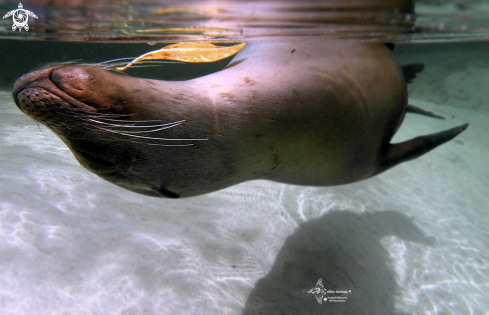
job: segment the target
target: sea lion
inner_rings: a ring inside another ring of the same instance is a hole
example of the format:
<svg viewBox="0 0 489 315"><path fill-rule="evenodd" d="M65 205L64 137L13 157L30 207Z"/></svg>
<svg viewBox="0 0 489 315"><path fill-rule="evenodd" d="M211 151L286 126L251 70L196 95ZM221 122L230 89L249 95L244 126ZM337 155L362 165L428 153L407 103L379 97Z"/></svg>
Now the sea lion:
<svg viewBox="0 0 489 315"><path fill-rule="evenodd" d="M146 195L175 198L195 196L215 191L247 180L264 179L291 184L322 186L347 184L374 176L400 163L416 158L458 135L466 128L467 124L439 133L420 137L398 144L389 144L405 115L407 103L406 83L400 68L390 50L383 44L352 42L337 40L316 40L305 43L294 42L249 44L236 55L228 67L216 73L188 81L172 82L143 79L119 75L96 67L84 66L51 66L21 76L15 84L13 96L18 107L25 113L54 131L70 149L83 167L118 186Z"/></svg>

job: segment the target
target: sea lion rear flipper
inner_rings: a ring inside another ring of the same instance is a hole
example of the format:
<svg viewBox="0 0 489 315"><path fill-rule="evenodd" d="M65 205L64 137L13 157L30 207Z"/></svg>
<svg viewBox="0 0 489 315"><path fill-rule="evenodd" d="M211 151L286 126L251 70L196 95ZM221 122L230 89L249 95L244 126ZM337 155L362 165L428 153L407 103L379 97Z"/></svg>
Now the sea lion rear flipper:
<svg viewBox="0 0 489 315"><path fill-rule="evenodd" d="M425 68L424 64L418 63L420 64L409 64L401 67L405 80L407 84L412 83L412 80L416 78L416 74L422 72Z"/></svg>
<svg viewBox="0 0 489 315"><path fill-rule="evenodd" d="M409 104L406 109L407 113L411 113L418 114L434 118L442 119L446 119L444 116L438 115L434 113L423 109Z"/></svg>
<svg viewBox="0 0 489 315"><path fill-rule="evenodd" d="M419 157L440 145L454 138L462 132L468 127L468 123L448 130L415 138L401 143L393 144L389 144L386 151L384 152L384 156L380 159L378 171L375 173L378 174L396 165Z"/></svg>

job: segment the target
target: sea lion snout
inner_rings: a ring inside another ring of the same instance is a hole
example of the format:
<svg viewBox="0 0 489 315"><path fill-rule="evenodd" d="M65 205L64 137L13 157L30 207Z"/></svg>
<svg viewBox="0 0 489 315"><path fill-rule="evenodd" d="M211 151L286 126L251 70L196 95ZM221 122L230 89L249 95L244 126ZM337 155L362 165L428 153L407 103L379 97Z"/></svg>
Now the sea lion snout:
<svg viewBox="0 0 489 315"><path fill-rule="evenodd" d="M38 70L21 76L17 81L14 87L13 97L17 105L21 111L37 120L38 115L38 111L57 110L61 109L68 110L74 110L78 112L93 113L98 112L99 110L119 112L126 96L118 84L114 84L107 86L106 82L111 81L109 77L116 75L93 67L75 66L58 66Z"/></svg>
<svg viewBox="0 0 489 315"><path fill-rule="evenodd" d="M121 102L125 99L123 90L117 83L109 85L106 83L114 81L110 77L116 75L109 72L96 68L91 67L69 66L55 68L51 74L50 79L61 91L80 102L95 109L109 109L120 110Z"/></svg>
<svg viewBox="0 0 489 315"><path fill-rule="evenodd" d="M58 77L58 82L52 80L53 74L63 67L49 67L32 72L19 77L14 86L13 98L19 109L31 117L37 120L43 121L47 114L51 111L55 111L75 109L80 112L92 113L97 111L94 107L88 106L65 92L58 86L59 82L59 74Z"/></svg>

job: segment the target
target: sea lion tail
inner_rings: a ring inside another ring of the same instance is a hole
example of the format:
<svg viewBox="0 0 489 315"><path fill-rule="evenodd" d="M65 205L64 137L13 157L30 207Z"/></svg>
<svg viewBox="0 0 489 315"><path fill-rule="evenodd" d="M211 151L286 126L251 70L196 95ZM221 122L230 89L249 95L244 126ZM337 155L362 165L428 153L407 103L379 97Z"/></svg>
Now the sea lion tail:
<svg viewBox="0 0 489 315"><path fill-rule="evenodd" d="M468 127L467 123L460 126L440 132L428 135L421 136L401 143L393 144L389 144L381 160L377 174L378 174L396 165L419 157L432 150L438 146L447 142L454 138L462 132Z"/></svg>

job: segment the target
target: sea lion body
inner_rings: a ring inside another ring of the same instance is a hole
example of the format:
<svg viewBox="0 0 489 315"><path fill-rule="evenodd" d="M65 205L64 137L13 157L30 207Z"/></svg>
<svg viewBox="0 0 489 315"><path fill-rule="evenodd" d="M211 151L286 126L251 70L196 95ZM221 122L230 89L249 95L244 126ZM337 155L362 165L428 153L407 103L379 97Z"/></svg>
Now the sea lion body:
<svg viewBox="0 0 489 315"><path fill-rule="evenodd" d="M399 66L389 49L381 44L329 40L304 43L284 43L250 44L237 54L228 67L216 73L188 81L173 82L142 79L123 76L93 67L73 66L58 66L39 70L19 78L14 89L14 98L19 108L57 133L84 167L111 182L127 189L152 196L187 197L215 191L247 180L264 179L293 184L323 186L344 184L366 179L404 161L419 156L454 137L467 126L455 128L426 141L418 138L397 146L389 143L404 118L407 102L406 84ZM149 133L132 132L136 127L110 127L111 132L103 132L98 126L110 124L142 125L171 123L185 120L177 125Z"/></svg>

